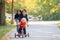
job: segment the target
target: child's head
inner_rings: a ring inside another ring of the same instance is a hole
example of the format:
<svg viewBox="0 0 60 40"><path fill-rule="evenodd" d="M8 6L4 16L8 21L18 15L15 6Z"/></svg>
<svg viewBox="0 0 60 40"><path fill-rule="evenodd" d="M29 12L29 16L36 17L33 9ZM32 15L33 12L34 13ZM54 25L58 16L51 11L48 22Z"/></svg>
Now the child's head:
<svg viewBox="0 0 60 40"><path fill-rule="evenodd" d="M22 22L26 22L26 18L22 18L21 20Z"/></svg>

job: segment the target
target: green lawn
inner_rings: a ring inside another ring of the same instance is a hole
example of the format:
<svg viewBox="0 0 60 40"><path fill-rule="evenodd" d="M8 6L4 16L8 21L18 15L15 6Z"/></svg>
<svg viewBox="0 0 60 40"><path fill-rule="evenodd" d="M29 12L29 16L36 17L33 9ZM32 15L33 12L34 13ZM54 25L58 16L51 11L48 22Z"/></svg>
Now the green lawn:
<svg viewBox="0 0 60 40"><path fill-rule="evenodd" d="M4 26L0 26L0 39L8 32L16 26L13 25L8 25Z"/></svg>

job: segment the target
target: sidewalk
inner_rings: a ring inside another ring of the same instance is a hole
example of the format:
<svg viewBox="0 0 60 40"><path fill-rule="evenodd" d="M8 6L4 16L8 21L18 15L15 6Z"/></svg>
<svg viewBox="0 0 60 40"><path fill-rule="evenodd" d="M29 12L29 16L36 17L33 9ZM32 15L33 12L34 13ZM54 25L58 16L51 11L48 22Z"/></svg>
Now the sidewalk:
<svg viewBox="0 0 60 40"><path fill-rule="evenodd" d="M60 21L38 21L34 22L30 21L29 24L55 24L60 23Z"/></svg>
<svg viewBox="0 0 60 40"><path fill-rule="evenodd" d="M30 35L29 39L28 37L21 39L23 38L17 38L19 37L15 38L14 35L16 32L16 28L15 28L12 30L11 31L7 37L8 39L6 40L60 40L60 29L58 29L58 26L57 28L56 23L59 23L60 21L51 21L53 22L49 21L40 21L36 22L29 22L29 28L27 28L27 33L28 31Z"/></svg>

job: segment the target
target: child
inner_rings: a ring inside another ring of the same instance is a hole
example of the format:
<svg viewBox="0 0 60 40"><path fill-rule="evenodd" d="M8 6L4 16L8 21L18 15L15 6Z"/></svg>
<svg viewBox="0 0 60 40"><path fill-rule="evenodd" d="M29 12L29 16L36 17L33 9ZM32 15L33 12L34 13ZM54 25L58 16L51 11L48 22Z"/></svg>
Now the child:
<svg viewBox="0 0 60 40"><path fill-rule="evenodd" d="M19 28L18 35L21 35L21 32L23 29L25 37L26 35L26 27L27 23L26 18L22 18L20 22L19 23Z"/></svg>

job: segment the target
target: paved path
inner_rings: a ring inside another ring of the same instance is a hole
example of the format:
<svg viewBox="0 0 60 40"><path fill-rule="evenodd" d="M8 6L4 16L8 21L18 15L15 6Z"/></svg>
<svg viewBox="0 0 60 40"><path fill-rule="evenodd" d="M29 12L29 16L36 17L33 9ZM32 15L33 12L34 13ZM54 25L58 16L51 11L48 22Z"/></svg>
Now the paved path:
<svg viewBox="0 0 60 40"><path fill-rule="evenodd" d="M28 37L24 38L17 38L19 37L15 38L14 37L14 33L16 33L16 28L13 29L8 37L9 39L10 40L60 40L60 30L57 26L56 23L52 22L32 22L28 25L31 26L27 28L27 33L28 31L30 35L29 39Z"/></svg>

